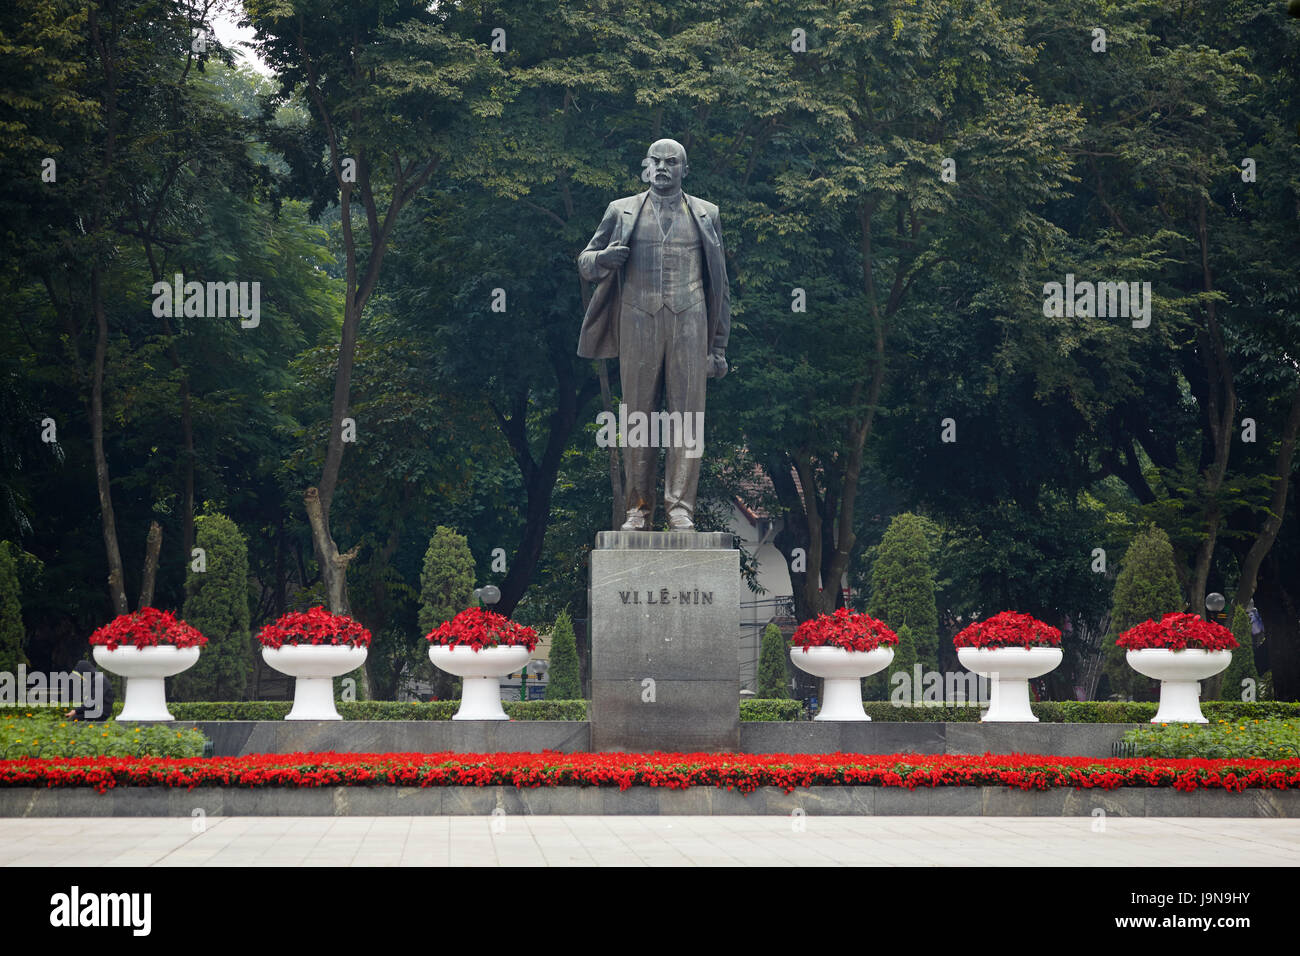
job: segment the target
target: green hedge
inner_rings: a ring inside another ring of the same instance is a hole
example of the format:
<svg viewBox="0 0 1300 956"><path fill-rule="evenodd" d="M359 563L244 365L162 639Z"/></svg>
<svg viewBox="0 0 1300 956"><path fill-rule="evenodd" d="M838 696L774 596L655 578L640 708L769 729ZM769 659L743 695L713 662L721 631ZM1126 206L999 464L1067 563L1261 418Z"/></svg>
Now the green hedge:
<svg viewBox="0 0 1300 956"><path fill-rule="evenodd" d="M116 721L82 722L68 719L47 707L0 713L0 759L15 759L27 757L136 756L203 757L206 737L195 729L177 730L167 725L151 724L123 724Z"/></svg>
<svg viewBox="0 0 1300 956"><path fill-rule="evenodd" d="M742 721L792 721L801 719L803 704L798 700L753 698L740 700L740 717Z"/></svg>
<svg viewBox="0 0 1300 956"><path fill-rule="evenodd" d="M405 702L373 701L339 702L337 706L341 717L346 720L450 720L459 706L459 700L431 702ZM292 707L290 701L253 701L255 702L169 703L169 710L178 721L232 720L282 720ZM584 700L504 702L502 707L513 720L562 720L583 721L588 719L588 702ZM803 704L795 700L750 699L740 701L740 719L748 721L790 721L800 719Z"/></svg>
<svg viewBox="0 0 1300 956"><path fill-rule="evenodd" d="M1031 703L1031 709L1040 721L1051 723L1148 723L1155 715L1158 704L1152 702L1075 701L1048 701ZM900 722L978 722L983 710L975 705L903 707L896 707L886 701L865 701L864 708L872 720ZM1300 703L1271 701L1254 702L1224 701L1204 701L1201 706L1204 716L1211 721L1295 718L1300 718Z"/></svg>
<svg viewBox="0 0 1300 956"><path fill-rule="evenodd" d="M290 701L242 701L238 702L183 702L169 703L169 710L178 721L191 722L221 720L283 720L293 705ZM339 714L345 720L450 720L461 704L458 700L431 702L358 701L337 703ZM503 701L503 708L509 717L519 720L559 720L582 721L587 719L587 702L583 700L555 701Z"/></svg>
<svg viewBox="0 0 1300 956"><path fill-rule="evenodd" d="M1224 720L1207 724L1173 724L1143 727L1126 732L1117 751L1120 756L1186 758L1257 758L1279 760L1300 758L1300 720L1240 719L1231 722Z"/></svg>
<svg viewBox="0 0 1300 956"><path fill-rule="evenodd" d="M1147 723L1154 717L1158 705L1153 702L1067 701L1032 702L1031 708L1040 721L1051 723ZM178 722L191 722L215 720L283 720L293 704L289 701L241 701L237 702L169 702L169 709ZM431 702L358 701L337 703L340 715L347 720L450 720L460 705L458 700ZM871 720L890 722L978 722L983 710L975 705L897 707L886 701L864 701L864 709ZM1203 701L1201 707L1209 721L1300 719L1300 703L1271 701L1250 702L1228 701ZM588 720L588 701L541 701L503 701L507 715L518 720L562 720L579 721ZM797 700L752 699L739 701L741 721L793 721L801 719L803 703ZM62 708L26 707L22 708L0 708L0 713L58 714ZM114 715L120 711L121 702L114 705Z"/></svg>

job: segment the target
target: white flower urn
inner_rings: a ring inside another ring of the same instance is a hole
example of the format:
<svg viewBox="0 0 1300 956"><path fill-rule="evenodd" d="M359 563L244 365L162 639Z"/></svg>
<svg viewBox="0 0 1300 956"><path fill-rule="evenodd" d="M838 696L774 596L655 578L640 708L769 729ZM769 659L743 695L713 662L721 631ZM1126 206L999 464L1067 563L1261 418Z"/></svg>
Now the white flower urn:
<svg viewBox="0 0 1300 956"><path fill-rule="evenodd" d="M863 709L860 680L887 668L895 655L892 647L882 647L869 651L854 651L835 646L791 647L791 661L800 669L823 680L823 698L818 714L812 719L820 721L867 721L871 719Z"/></svg>
<svg viewBox="0 0 1300 956"><path fill-rule="evenodd" d="M1038 722L1031 709L1028 680L1049 673L1062 662L1062 650L1057 647L1036 646L1032 647L1000 647L986 648L962 647L957 649L959 661L965 668L990 680L990 700L988 709L981 718L981 722Z"/></svg>
<svg viewBox="0 0 1300 956"><path fill-rule="evenodd" d="M499 645L476 650L465 644L453 646L430 644L429 657L435 666L462 679L462 691L461 704L452 720L509 720L501 704L500 679L526 666L532 654L528 647L520 645Z"/></svg>
<svg viewBox="0 0 1300 956"><path fill-rule="evenodd" d="M1126 653L1127 664L1139 673L1161 681L1158 711L1151 723L1209 723L1201 711L1199 703L1200 682L1226 669L1231 662L1232 652L1228 650L1211 651L1195 648L1173 650L1166 648L1129 649Z"/></svg>
<svg viewBox="0 0 1300 956"><path fill-rule="evenodd" d="M285 720L342 720L334 702L333 679L361 667L367 657L368 649L351 644L286 644L278 648L262 647L263 660L275 670L295 678L295 687L293 705Z"/></svg>
<svg viewBox="0 0 1300 956"><path fill-rule="evenodd" d="M93 648L93 656L97 664L105 670L126 678L126 686L123 709L116 719L122 722L155 721L172 721L173 717L168 710L165 695L165 678L181 673L197 662L200 655L200 646L180 648L173 645L161 645L138 647L127 644L110 650L107 646L98 645Z"/></svg>

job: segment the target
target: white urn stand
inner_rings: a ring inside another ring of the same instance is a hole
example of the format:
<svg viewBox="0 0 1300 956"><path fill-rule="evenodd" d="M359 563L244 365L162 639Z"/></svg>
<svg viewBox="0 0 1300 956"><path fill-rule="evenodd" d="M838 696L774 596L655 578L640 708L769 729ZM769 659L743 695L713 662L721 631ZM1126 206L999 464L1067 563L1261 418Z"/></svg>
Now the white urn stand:
<svg viewBox="0 0 1300 956"><path fill-rule="evenodd" d="M1031 709L1028 680L1046 674L1059 665L1062 659L1062 649L1054 647L1015 647L985 648L963 647L957 649L959 662L971 671L990 680L990 705L981 719L982 722L1038 722Z"/></svg>
<svg viewBox="0 0 1300 956"><path fill-rule="evenodd" d="M1127 650L1126 661L1136 672L1161 681L1159 707L1151 723L1208 723L1199 706L1199 682L1215 675L1229 666L1233 653L1229 650L1210 651L1194 648L1172 650L1164 648Z"/></svg>
<svg viewBox="0 0 1300 956"><path fill-rule="evenodd" d="M509 720L501 704L500 679L511 673L521 670L529 661L531 653L527 646L501 645L476 650L466 645L447 646L433 643L429 649L429 657L436 667L462 678L462 691L461 704L452 720Z"/></svg>
<svg viewBox="0 0 1300 956"><path fill-rule="evenodd" d="M367 648L348 644L295 645L285 644L278 648L262 647L263 660L275 670L295 678L294 702L285 720L342 720L334 702L333 679L356 669L365 662L368 652Z"/></svg>
<svg viewBox="0 0 1300 956"><path fill-rule="evenodd" d="M94 659L103 669L127 679L123 709L116 719L121 722L154 721L170 721L174 719L167 708L165 693L165 678L179 674L196 663L200 655L199 646L180 648L170 645L139 647L132 645L121 645L111 650L101 644L93 648Z"/></svg>
<svg viewBox="0 0 1300 956"><path fill-rule="evenodd" d="M800 669L823 680L822 704L814 720L867 721L871 719L863 709L860 680L887 668L895 655L892 647L880 647L871 651L853 651L833 646L803 647L790 648L791 660Z"/></svg>

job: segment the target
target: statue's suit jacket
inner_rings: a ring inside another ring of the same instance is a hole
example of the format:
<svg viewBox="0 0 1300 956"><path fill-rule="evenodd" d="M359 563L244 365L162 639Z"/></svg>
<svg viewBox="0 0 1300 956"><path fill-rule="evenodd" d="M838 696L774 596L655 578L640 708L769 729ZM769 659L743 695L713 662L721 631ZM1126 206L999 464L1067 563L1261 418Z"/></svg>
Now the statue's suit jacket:
<svg viewBox="0 0 1300 956"><path fill-rule="evenodd" d="M618 358L618 331L621 308L620 285L626 264L618 270L598 266L596 256L609 245L627 244L650 191L642 193L613 201L608 206L598 229L578 259L580 273L585 278L598 284L587 308L580 334L578 356L585 358ZM683 193L683 199L698 229L706 262L708 287L706 292L708 340L713 351L725 351L729 334L730 297L717 206Z"/></svg>

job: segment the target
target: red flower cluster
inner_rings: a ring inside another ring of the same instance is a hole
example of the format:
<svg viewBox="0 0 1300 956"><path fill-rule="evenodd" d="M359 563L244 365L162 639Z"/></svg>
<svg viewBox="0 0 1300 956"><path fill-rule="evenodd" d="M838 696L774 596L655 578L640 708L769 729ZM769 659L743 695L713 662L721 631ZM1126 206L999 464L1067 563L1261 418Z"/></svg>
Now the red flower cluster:
<svg viewBox="0 0 1300 956"><path fill-rule="evenodd" d="M1239 645L1229 629L1213 621L1207 621L1193 614L1175 612L1165 614L1159 622L1148 620L1139 624L1120 635L1116 642L1119 647L1134 650L1160 648L1174 650L1191 648L1211 651L1236 649Z"/></svg>
<svg viewBox="0 0 1300 956"><path fill-rule="evenodd" d="M1060 646L1061 631L1027 614L1010 611L1003 611L982 622L971 624L956 634L953 640L955 647L994 648L1019 647L1028 648L1033 647Z"/></svg>
<svg viewBox="0 0 1300 956"><path fill-rule="evenodd" d="M538 636L534 629L517 623L498 613L479 607L470 607L458 613L455 617L441 625L425 637L429 642L449 646L468 645L476 652L480 649L502 645L525 646L531 652L537 644Z"/></svg>
<svg viewBox="0 0 1300 956"><path fill-rule="evenodd" d="M802 623L795 629L791 644L796 647L803 647L806 652L809 647L834 646L853 651L873 651L884 645L898 645L898 637L884 622L842 606L830 615L823 614Z"/></svg>
<svg viewBox="0 0 1300 956"><path fill-rule="evenodd" d="M318 606L306 612L292 612L284 614L276 621L263 627L258 634L258 639L262 645L272 648L278 648L284 645L339 645L350 644L359 647L369 647L372 635L360 623L345 615L335 615Z"/></svg>
<svg viewBox="0 0 1300 956"><path fill-rule="evenodd" d="M91 645L103 645L112 651L123 645L140 648L163 645L185 648L207 644L207 638L192 626L177 618L170 612L148 607L131 614L120 615L110 623L94 631L88 640Z"/></svg>
<svg viewBox="0 0 1300 956"><path fill-rule="evenodd" d="M1027 755L702 754L544 753L453 754L427 754L295 754L210 758L106 757L0 760L0 787L92 787L101 793L118 786L192 788L200 786L251 787L413 786L616 787L623 791L635 786L675 789L710 786L750 793L761 787L777 787L789 793L798 787L822 786L937 787L992 786L1025 790L1147 788L1243 790L1250 789L1300 790L1300 760L1124 758L1100 758Z"/></svg>

